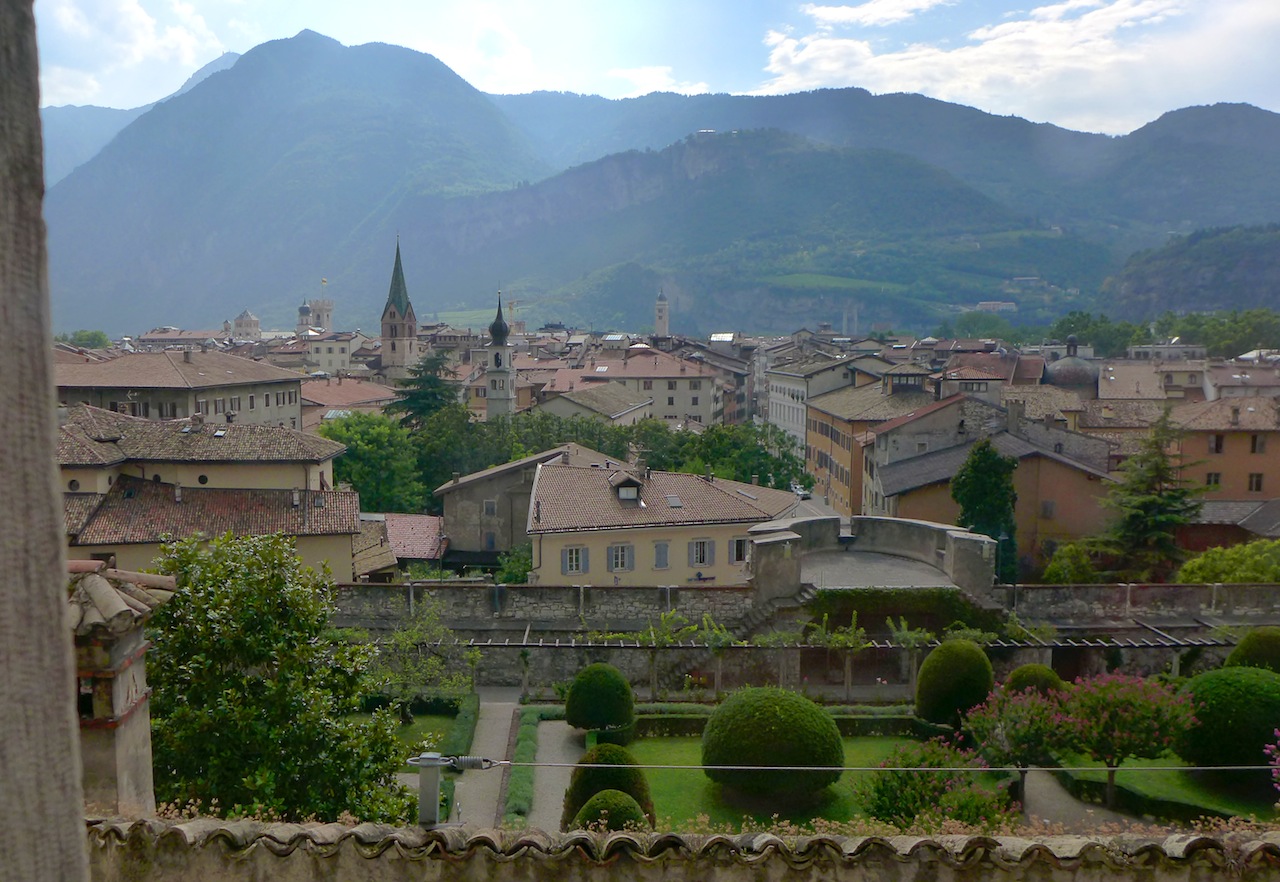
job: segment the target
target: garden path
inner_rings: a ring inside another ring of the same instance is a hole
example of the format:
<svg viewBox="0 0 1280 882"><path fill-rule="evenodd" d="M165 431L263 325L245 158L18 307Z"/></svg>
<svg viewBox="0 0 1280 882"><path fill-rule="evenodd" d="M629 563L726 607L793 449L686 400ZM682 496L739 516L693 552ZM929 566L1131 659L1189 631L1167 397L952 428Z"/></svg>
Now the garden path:
<svg viewBox="0 0 1280 882"><path fill-rule="evenodd" d="M510 759L508 752L515 714L519 706L519 688L482 687L478 689L480 697L480 711L470 754L498 761ZM480 828L500 827L503 814L500 798L503 774L500 766L489 770L465 772L457 778L455 793L455 806L451 820Z"/></svg>
<svg viewBox="0 0 1280 882"><path fill-rule="evenodd" d="M539 766L535 771L533 804L529 818L530 827L550 832L559 831L564 795L569 785L572 769L565 767L550 768ZM544 721L539 725L536 762L574 764L580 759L585 749L583 732L572 728L565 721Z"/></svg>
<svg viewBox="0 0 1280 882"><path fill-rule="evenodd" d="M1029 817L1062 826L1068 833L1088 833L1105 824L1129 822L1141 820L1097 805L1085 803L1072 796L1051 772L1035 770L1028 773L1026 782L1025 809Z"/></svg>

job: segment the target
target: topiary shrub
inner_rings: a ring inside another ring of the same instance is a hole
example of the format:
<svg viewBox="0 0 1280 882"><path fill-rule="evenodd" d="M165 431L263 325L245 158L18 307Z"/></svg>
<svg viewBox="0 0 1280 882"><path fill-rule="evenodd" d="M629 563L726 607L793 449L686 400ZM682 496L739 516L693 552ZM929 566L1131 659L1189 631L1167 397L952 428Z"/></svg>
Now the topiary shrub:
<svg viewBox="0 0 1280 882"><path fill-rule="evenodd" d="M561 826L566 829L593 796L604 790L617 790L628 794L639 806L652 827L655 819L654 809L647 779L640 768L625 768L637 766L636 760L628 750L616 744L599 744L584 754L572 772L569 786L565 794L561 822ZM621 768L609 768L600 766L616 766Z"/></svg>
<svg viewBox="0 0 1280 882"><path fill-rule="evenodd" d="M776 688L760 687L735 691L714 711L704 728L701 753L703 766L803 766L838 767L844 765L843 745L835 720L815 703L796 693ZM742 793L792 799L815 794L839 779L840 771L762 771L704 768L705 773L711 780Z"/></svg>
<svg viewBox="0 0 1280 882"><path fill-rule="evenodd" d="M603 828L610 831L632 830L652 828L640 806L629 794L618 790L606 789L592 796L575 816L572 823L572 829Z"/></svg>
<svg viewBox="0 0 1280 882"><path fill-rule="evenodd" d="M1045 665L1032 663L1020 666L1011 672L1004 685L1004 689L1011 692L1024 692L1028 690L1034 690L1040 694L1045 696L1063 689L1065 685L1059 675L1051 668Z"/></svg>
<svg viewBox="0 0 1280 882"><path fill-rule="evenodd" d="M1231 667L1208 671L1193 678L1182 688L1192 696L1195 721L1177 746L1178 755L1193 765L1259 765L1265 763L1264 746L1275 741L1274 733L1280 721L1280 674L1257 667Z"/></svg>
<svg viewBox="0 0 1280 882"><path fill-rule="evenodd" d="M608 729L628 726L634 721L634 701L631 686L623 675L613 666L602 663L595 663L587 666L580 671L570 686L565 702L565 719L571 726L581 729Z"/></svg>
<svg viewBox="0 0 1280 882"><path fill-rule="evenodd" d="M958 726L965 711L985 700L994 685L994 675L991 663L980 645L968 640L957 639L944 642L927 656L918 673L916 696L916 714L929 722Z"/></svg>
<svg viewBox="0 0 1280 882"><path fill-rule="evenodd" d="M1250 630L1240 641L1227 658L1224 666L1231 667L1238 666L1264 668L1280 674L1280 627L1264 626Z"/></svg>

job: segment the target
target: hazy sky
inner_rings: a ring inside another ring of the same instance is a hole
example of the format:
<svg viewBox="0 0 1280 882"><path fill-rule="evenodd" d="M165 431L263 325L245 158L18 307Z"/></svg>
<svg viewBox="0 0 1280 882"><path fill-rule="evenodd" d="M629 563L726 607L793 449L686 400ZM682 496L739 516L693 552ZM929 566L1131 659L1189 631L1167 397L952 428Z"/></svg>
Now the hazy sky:
<svg viewBox="0 0 1280 882"><path fill-rule="evenodd" d="M1000 113L1086 130L1123 134L1179 106L1242 101L1280 112L1280 0L1068 0L1042 4L1009 0L870 0L845 6L754 0L469 0L35 0L45 105L92 104L125 108L147 103L176 90L190 74L225 51L244 52L258 44L311 29L348 44L391 42L434 55L482 91L512 93L546 89L624 97L656 91L769 94L858 85L874 92L915 92Z"/></svg>

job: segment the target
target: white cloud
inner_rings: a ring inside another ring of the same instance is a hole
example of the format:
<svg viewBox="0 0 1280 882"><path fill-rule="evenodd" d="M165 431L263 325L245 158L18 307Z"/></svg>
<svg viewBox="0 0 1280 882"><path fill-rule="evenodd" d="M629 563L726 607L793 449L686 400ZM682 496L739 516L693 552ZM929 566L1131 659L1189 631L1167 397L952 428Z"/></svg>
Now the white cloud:
<svg viewBox="0 0 1280 882"><path fill-rule="evenodd" d="M1125 132L1177 106L1225 100L1246 100L1276 107L1278 97L1270 84L1280 81L1280 63L1270 49L1280 38L1280 4L1233 0L1218 0L1211 8L1188 0L1062 0L972 30L963 45L914 44L885 49L878 43L837 35L824 26L805 36L771 31L767 36L769 81L756 92L774 94L831 86L861 86L876 92L915 92L988 110L1097 131Z"/></svg>
<svg viewBox="0 0 1280 882"><path fill-rule="evenodd" d="M655 92L674 92L684 94L702 94L710 91L709 85L704 82L679 82L672 75L673 68L669 66L646 66L626 69L612 69L607 72L608 77L619 78L630 82L634 88L619 97L635 97Z"/></svg>
<svg viewBox="0 0 1280 882"><path fill-rule="evenodd" d="M42 65L40 73L41 93L41 105L90 104L101 91L101 84L97 78L88 72L71 69L56 65Z"/></svg>
<svg viewBox="0 0 1280 882"><path fill-rule="evenodd" d="M829 27L835 25L883 26L897 23L911 19L917 14L942 5L949 5L956 0L870 0L864 3L851 6L822 6L814 4L806 4L801 7L801 12L813 18L820 26Z"/></svg>

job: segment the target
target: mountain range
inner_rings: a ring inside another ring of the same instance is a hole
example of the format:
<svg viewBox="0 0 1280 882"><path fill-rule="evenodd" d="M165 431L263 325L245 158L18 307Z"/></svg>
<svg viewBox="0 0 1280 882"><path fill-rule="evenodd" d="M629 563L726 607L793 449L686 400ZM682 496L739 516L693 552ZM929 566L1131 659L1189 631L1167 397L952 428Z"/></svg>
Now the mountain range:
<svg viewBox="0 0 1280 882"><path fill-rule="evenodd" d="M1095 305L1094 296L1129 254L1201 228L1280 221L1280 116L1243 104L1176 110L1122 138L1082 133L912 95L880 95L853 88L768 97L655 94L621 101L566 93L486 96L431 56L382 43L351 47L306 31L214 63L167 100L137 110L46 108L47 216L55 329L100 328L117 335L165 324L209 328L249 307L269 326L292 327L297 302L321 293L336 300L339 326L376 328L398 237L417 314L491 306L497 289L523 302L522 317L599 327L644 328L659 287L669 295L674 330L693 333L725 328L779 332L852 313L865 323L919 329L980 300L1015 300L1025 321Z"/></svg>

